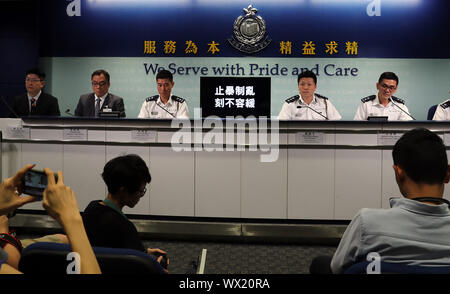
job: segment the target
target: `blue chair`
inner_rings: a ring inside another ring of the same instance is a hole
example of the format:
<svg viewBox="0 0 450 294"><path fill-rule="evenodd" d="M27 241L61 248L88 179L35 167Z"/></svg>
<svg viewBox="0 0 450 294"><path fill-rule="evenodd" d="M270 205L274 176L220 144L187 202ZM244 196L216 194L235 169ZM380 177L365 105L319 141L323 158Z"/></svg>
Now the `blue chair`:
<svg viewBox="0 0 450 294"><path fill-rule="evenodd" d="M115 248L93 247L93 249L103 274L163 274L164 270L155 258L146 253L135 250ZM67 260L67 256L71 251L71 246L67 244L41 242L35 243L25 248L22 252L19 264L19 270L24 273L45 274L51 273L56 274L66 274L69 265L74 259Z"/></svg>
<svg viewBox="0 0 450 294"><path fill-rule="evenodd" d="M429 266L409 265L396 263L384 262L380 262L380 270L381 274L450 274L450 266ZM367 266L372 262L366 261L356 263L351 266L346 270L344 274L367 274Z"/></svg>
<svg viewBox="0 0 450 294"><path fill-rule="evenodd" d="M428 111L427 120L432 120L438 105L434 105L430 107Z"/></svg>

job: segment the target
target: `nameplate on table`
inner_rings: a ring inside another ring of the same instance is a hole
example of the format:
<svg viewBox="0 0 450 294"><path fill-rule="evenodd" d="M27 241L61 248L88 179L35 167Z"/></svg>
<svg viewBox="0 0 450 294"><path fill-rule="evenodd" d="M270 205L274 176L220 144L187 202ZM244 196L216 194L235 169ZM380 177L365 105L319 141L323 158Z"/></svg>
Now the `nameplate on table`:
<svg viewBox="0 0 450 294"><path fill-rule="evenodd" d="M17 125L8 125L7 128L7 134L6 134L8 139L30 139L30 128L24 128L23 126Z"/></svg>
<svg viewBox="0 0 450 294"><path fill-rule="evenodd" d="M73 128L65 128L63 131L63 140L68 141L87 141L88 137L88 133L87 129Z"/></svg>
<svg viewBox="0 0 450 294"><path fill-rule="evenodd" d="M303 144L307 145L314 144L324 144L324 137L325 137L323 132L309 131L303 131L297 133L296 143L299 144Z"/></svg>
<svg viewBox="0 0 450 294"><path fill-rule="evenodd" d="M156 142L157 133L156 131L146 130L132 130L131 133L131 139L132 141L145 142Z"/></svg>
<svg viewBox="0 0 450 294"><path fill-rule="evenodd" d="M379 146L393 146L400 138L403 134L404 133L392 132L381 132L383 133L378 133L377 140L378 147Z"/></svg>

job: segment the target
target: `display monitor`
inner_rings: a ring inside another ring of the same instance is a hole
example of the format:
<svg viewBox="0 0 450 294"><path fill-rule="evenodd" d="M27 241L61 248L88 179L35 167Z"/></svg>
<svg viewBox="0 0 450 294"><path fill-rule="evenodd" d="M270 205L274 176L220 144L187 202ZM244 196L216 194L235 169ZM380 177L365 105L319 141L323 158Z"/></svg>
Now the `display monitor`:
<svg viewBox="0 0 450 294"><path fill-rule="evenodd" d="M200 77L200 105L202 109L202 117L207 117L213 115L223 118L241 116L245 118L249 116L261 117L260 116L270 117L271 85L271 77Z"/></svg>

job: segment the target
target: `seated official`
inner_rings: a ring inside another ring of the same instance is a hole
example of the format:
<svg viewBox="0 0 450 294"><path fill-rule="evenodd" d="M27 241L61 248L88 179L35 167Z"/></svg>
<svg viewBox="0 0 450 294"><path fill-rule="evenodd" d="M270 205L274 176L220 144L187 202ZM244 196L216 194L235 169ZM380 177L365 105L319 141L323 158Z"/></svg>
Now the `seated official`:
<svg viewBox="0 0 450 294"><path fill-rule="evenodd" d="M327 97L315 93L317 86L317 76L311 71L305 71L298 75L297 83L298 85L299 94L286 99L278 116L278 120L340 120L341 116L334 106L332 104Z"/></svg>
<svg viewBox="0 0 450 294"><path fill-rule="evenodd" d="M439 121L446 120L450 120L450 99L447 99L447 100L441 103L437 106L436 111L434 115L432 120Z"/></svg>
<svg viewBox="0 0 450 294"><path fill-rule="evenodd" d="M434 133L426 129L419 128L406 132L395 144L392 154L394 163L393 168L399 189L404 198L390 198L391 209L372 209L364 208L359 211L348 226L330 263L326 264L322 257L322 269L317 264L316 258L311 265L311 273L325 272L342 273L353 264L367 260L368 253L376 253L381 257L380 261L410 265L433 266L450 266L450 212L448 200L443 199L444 185L450 181L450 171L445 146L441 138Z"/></svg>
<svg viewBox="0 0 450 294"><path fill-rule="evenodd" d="M146 164L138 155L125 155L110 160L105 166L102 175L102 177L108 189L108 196L103 200L91 201L84 211L83 216L83 220L86 230L88 236L92 246L132 249L149 253L149 254L156 253L166 254L167 253L159 249L146 249L143 244L134 225L125 215L122 211L123 207L126 206L133 208L146 193L146 186L151 180L150 173ZM162 257L157 261L161 261Z"/></svg>
<svg viewBox="0 0 450 294"><path fill-rule="evenodd" d="M399 79L396 74L391 72L384 72L379 78L376 87L378 91L378 95L372 95L361 99L361 103L358 108L355 115L354 120L368 120L369 117L387 117L389 121L393 121L400 120L404 121L409 120L413 120L412 116L409 115L409 111L405 104L405 101L392 95L397 91Z"/></svg>
<svg viewBox="0 0 450 294"><path fill-rule="evenodd" d="M110 83L110 76L108 72L104 70L96 70L91 76L91 80L93 93L83 94L79 99L79 101L75 111L75 116L94 117L100 117L100 113L102 112L119 111L119 117L126 117L124 102L122 98L113 94L109 93Z"/></svg>
<svg viewBox="0 0 450 294"><path fill-rule="evenodd" d="M21 95L15 97L12 106L12 110L8 116L12 118L30 116L60 116L60 112L57 98L44 92L43 89L46 83L45 78L46 77L45 73L36 68L27 71L26 73L25 86L28 93Z"/></svg>
<svg viewBox="0 0 450 294"><path fill-rule="evenodd" d="M158 118L165 119L182 118L189 119L189 112L187 102L182 98L171 94L174 85L173 76L170 71L162 70L158 72L156 79L156 84L159 95L152 96L147 98L146 99L141 108L138 118Z"/></svg>

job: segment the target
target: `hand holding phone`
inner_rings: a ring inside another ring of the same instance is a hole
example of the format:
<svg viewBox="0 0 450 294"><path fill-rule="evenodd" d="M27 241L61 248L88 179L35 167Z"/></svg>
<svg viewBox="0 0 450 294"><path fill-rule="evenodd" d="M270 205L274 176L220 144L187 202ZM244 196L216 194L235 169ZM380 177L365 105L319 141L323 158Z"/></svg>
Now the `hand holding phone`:
<svg viewBox="0 0 450 294"><path fill-rule="evenodd" d="M29 170L25 172L25 174L22 183L22 193L42 198L44 190L47 188L48 182L47 176L45 172L40 170ZM58 178L58 176L55 172L55 182Z"/></svg>

